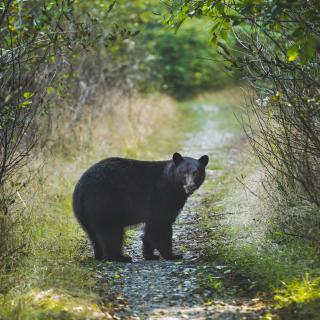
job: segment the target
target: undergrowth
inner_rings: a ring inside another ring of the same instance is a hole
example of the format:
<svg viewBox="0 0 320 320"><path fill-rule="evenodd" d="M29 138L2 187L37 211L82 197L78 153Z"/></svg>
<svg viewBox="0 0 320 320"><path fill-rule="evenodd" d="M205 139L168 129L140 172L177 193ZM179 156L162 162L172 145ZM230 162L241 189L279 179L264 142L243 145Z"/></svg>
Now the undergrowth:
<svg viewBox="0 0 320 320"><path fill-rule="evenodd" d="M207 192L200 205L202 226L209 236L207 251L208 258L214 266L223 266L220 271L213 273L201 274L200 282L206 291L211 286L212 297L228 297L228 292L233 296L257 296L269 301L273 309L272 313L266 314L265 319L320 319L320 309L319 299L320 293L320 263L316 246L298 237L290 237L280 233L276 226L276 208L265 194L261 184L263 177L259 171L259 167L246 151L236 154L231 152L232 148L239 148L243 151L249 148L243 143L239 146L231 145L218 152L220 156L208 167L216 172L216 177L208 181L205 186Z"/></svg>
<svg viewBox="0 0 320 320"><path fill-rule="evenodd" d="M73 215L71 200L73 189L82 172L90 165L101 159L115 155L145 159L166 158L175 151L184 136L184 120L189 116L187 110L178 110L172 100L159 95L148 98L136 98L129 107L118 108L115 112L101 115L92 124L79 123L78 128L74 128L75 139L69 136L53 144L51 150L44 153L44 158L36 157L30 165L38 169L37 174L30 182L26 191L20 195L28 214L18 229L24 237L27 249L10 263L0 272L0 319L91 319L108 318L112 310L112 302L104 301L108 285L103 279L92 256L91 247L85 235ZM38 163L44 161L45 165L40 167ZM130 242L130 231L126 239Z"/></svg>

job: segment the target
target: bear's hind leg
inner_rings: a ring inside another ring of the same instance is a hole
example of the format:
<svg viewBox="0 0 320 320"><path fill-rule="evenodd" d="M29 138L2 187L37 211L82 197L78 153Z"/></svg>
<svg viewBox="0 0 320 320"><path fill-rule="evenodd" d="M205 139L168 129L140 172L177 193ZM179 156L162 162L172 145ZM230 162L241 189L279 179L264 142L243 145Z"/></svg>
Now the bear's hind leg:
<svg viewBox="0 0 320 320"><path fill-rule="evenodd" d="M87 226L83 226L84 230L85 230L92 245L94 253L95 259L99 260L99 261L103 260L103 254L102 247L98 241L98 240L94 232L92 232L90 228Z"/></svg>
<svg viewBox="0 0 320 320"><path fill-rule="evenodd" d="M93 249L94 251L94 255L96 259L100 261L103 260L103 253L102 249L98 243L99 242L93 241L92 242Z"/></svg>
<svg viewBox="0 0 320 320"><path fill-rule="evenodd" d="M114 226L109 226L108 228L104 229L104 232L99 235L100 243L102 244L103 258L103 259L107 260L123 262L130 262L132 261L131 257L123 255L122 253L122 249L124 229L122 227Z"/></svg>

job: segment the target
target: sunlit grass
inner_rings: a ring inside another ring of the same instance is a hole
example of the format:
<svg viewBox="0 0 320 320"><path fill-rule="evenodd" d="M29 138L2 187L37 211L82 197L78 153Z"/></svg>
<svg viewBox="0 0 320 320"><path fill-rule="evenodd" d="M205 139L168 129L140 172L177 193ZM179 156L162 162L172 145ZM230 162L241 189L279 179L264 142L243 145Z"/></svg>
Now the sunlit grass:
<svg viewBox="0 0 320 320"><path fill-rule="evenodd" d="M276 291L274 296L275 306L277 312L281 317L283 319L297 319L301 320L308 319L313 319L317 320L320 319L320 277L311 277L307 274L299 281L294 281L288 284L284 283L284 288Z"/></svg>
<svg viewBox="0 0 320 320"><path fill-rule="evenodd" d="M102 312L96 304L99 298L96 292L95 265L89 259L90 253L84 233L80 230L73 216L71 208L71 188L72 180L66 181L58 174L57 180L60 184L60 193L55 193L56 189L50 190L46 189L38 192L38 201L43 201L33 213L32 222L32 252L20 262L21 263L14 272L8 274L6 280L7 286L12 288L0 298L0 317L15 319L58 319L62 316L66 319L85 319L90 314Z"/></svg>
<svg viewBox="0 0 320 320"><path fill-rule="evenodd" d="M112 303L107 305L101 301L107 289L107 285L99 274L97 263L93 258L91 247L86 236L73 215L71 199L74 186L82 173L89 165L109 156L120 156L144 159L154 159L165 158L178 147L184 136L184 129L183 125L184 113L177 110L172 100L158 95L157 98L137 98L136 105L134 99L130 110L120 107L113 115L102 114L95 123L87 124L80 123L74 140L70 135L59 144L54 145L45 165L31 182L28 189L21 196L29 210L29 216L23 221L28 225L30 237L26 241L29 247L27 254L17 261L13 269L3 272L1 276L0 307L0 318L21 319L91 319L106 318L108 313L112 308ZM181 132L173 137L177 124L181 127ZM126 241L130 240L130 231ZM125 113L130 111L130 116Z"/></svg>
<svg viewBox="0 0 320 320"><path fill-rule="evenodd" d="M273 206L269 206L267 197L256 198L251 192L259 194L263 190L256 181L260 179L256 171L258 167L254 160L248 154L231 163L224 157L218 158L215 164L210 164L209 168L216 171L216 178L206 183L205 188L207 192L202 202L201 211L201 219L203 228L208 232L211 238L207 249L208 257L213 264L226 265L227 274L221 273L222 278L210 278L210 274L199 281L204 284L204 289L212 285L212 292L216 295L226 297L231 289L232 295L262 295L271 299L271 304L275 309L271 314L266 315L266 319L276 319L278 313L285 319L319 319L319 280L320 264L317 254L316 249L299 238L286 239L280 238L273 232ZM247 186L241 185L239 180Z"/></svg>
<svg viewBox="0 0 320 320"><path fill-rule="evenodd" d="M5 319L7 317L11 319L25 319L27 320L38 319L97 319L106 318L108 313L96 304L96 297L87 295L84 297L72 296L67 292L53 288L46 290L42 290L35 288L25 293L25 295L20 297L18 301L14 301L13 297L11 304L14 304L14 310L12 310L12 305L6 310L2 309L2 315Z"/></svg>
<svg viewBox="0 0 320 320"><path fill-rule="evenodd" d="M274 314L283 313L283 319L319 319L319 298L320 292L319 281L320 265L317 256L316 250L298 239L290 242L279 243L270 237L259 239L250 237L253 226L238 226L223 222L226 214L225 202L230 184L227 183L221 190L204 201L201 211L202 225L212 238L208 242L208 248L207 253L210 261L216 265L226 265L227 274L219 273L222 278L215 278L213 274L201 273L200 283L205 290L211 289L215 296L226 298L231 295L232 297L239 296L258 295L268 297L271 306L275 308L270 319L274 319ZM225 183L225 177L221 176Z"/></svg>

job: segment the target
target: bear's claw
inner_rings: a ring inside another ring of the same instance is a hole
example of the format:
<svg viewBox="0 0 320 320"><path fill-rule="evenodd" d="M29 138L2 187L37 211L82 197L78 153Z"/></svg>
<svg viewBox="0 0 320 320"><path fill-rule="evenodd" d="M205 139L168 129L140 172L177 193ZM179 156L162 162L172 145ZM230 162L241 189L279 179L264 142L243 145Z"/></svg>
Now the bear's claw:
<svg viewBox="0 0 320 320"><path fill-rule="evenodd" d="M159 260L160 258L160 256L158 255L149 255L144 257L146 258L144 259L149 260Z"/></svg>

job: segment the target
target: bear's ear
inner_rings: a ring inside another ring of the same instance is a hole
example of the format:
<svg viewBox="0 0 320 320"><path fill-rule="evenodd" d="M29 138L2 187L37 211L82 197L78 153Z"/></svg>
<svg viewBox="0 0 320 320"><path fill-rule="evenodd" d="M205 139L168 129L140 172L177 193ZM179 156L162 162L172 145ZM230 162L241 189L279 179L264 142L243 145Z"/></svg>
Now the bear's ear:
<svg viewBox="0 0 320 320"><path fill-rule="evenodd" d="M175 152L172 157L173 162L177 165L183 161L184 160L182 156L182 155L176 152Z"/></svg>
<svg viewBox="0 0 320 320"><path fill-rule="evenodd" d="M207 165L209 161L209 157L206 155L202 155L204 156L201 156L198 160L201 164L205 166Z"/></svg>

